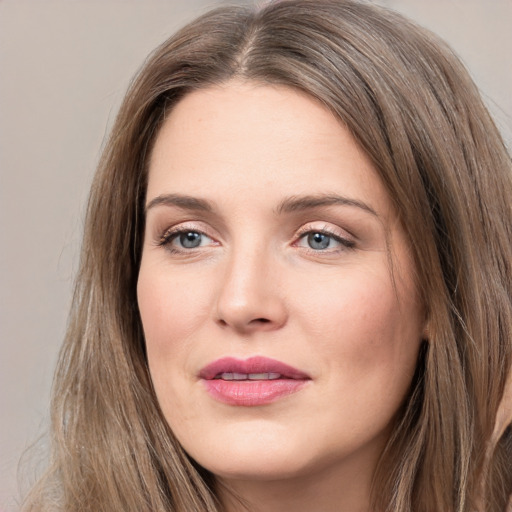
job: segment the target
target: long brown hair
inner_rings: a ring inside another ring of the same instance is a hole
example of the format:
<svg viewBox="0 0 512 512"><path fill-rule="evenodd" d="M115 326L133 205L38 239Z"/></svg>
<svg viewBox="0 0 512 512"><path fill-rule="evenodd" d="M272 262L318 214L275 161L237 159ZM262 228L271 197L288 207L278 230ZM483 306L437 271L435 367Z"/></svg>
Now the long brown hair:
<svg viewBox="0 0 512 512"><path fill-rule="evenodd" d="M219 511L214 478L185 454L161 414L151 385L136 298L136 284L141 255L148 156L165 115L186 93L235 78L296 88L319 100L344 123L373 162L389 192L408 235L415 258L419 287L428 315L428 336L421 351L415 378L374 477L374 510L400 512L461 512L474 510L480 500L484 511L503 511L512 486L512 438L509 427L495 444L490 444L501 397L512 361L512 175L510 158L472 80L453 53L436 37L389 10L351 0L281 0L256 8L235 6L217 9L192 22L156 50L130 87L101 160L90 194L81 261L67 335L56 373L52 407L53 452L49 469L27 501L25 510L102 511Z"/></svg>

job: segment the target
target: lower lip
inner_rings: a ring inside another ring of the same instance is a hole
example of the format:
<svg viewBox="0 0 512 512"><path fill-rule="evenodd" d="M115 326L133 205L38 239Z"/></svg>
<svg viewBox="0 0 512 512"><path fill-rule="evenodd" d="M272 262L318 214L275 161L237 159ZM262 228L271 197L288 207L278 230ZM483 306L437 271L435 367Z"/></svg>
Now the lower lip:
<svg viewBox="0 0 512 512"><path fill-rule="evenodd" d="M297 392L305 386L308 380L288 379L264 380L258 380L228 381L220 379L214 379L212 380L203 380L206 389L213 398L228 405L243 406L258 406L271 403L279 399Z"/></svg>

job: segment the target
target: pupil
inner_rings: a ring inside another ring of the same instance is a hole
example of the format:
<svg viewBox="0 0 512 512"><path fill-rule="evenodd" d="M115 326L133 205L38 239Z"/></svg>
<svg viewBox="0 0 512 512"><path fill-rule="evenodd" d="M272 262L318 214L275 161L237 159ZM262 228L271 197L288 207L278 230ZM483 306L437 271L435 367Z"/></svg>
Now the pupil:
<svg viewBox="0 0 512 512"><path fill-rule="evenodd" d="M201 234L196 232L189 232L180 235L180 242L183 247L188 248L194 248L199 246L201 242Z"/></svg>
<svg viewBox="0 0 512 512"><path fill-rule="evenodd" d="M328 248L330 241L330 236L320 233L313 233L308 236L308 243L312 249L319 250Z"/></svg>

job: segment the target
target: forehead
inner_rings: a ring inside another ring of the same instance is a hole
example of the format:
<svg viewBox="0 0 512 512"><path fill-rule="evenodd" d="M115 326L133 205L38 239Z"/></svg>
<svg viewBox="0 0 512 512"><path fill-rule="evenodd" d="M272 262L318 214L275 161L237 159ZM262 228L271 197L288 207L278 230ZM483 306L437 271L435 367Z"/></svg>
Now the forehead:
<svg viewBox="0 0 512 512"><path fill-rule="evenodd" d="M160 130L152 153L149 168L148 199L163 193L193 194L207 198L217 193L219 200L245 196L246 201L256 202L258 198L279 201L279 195L340 193L373 203L380 212L389 210L390 202L382 183L370 161L341 122L320 103L306 95L288 87L263 85L244 82L232 82L227 84L196 91L187 95L175 106Z"/></svg>

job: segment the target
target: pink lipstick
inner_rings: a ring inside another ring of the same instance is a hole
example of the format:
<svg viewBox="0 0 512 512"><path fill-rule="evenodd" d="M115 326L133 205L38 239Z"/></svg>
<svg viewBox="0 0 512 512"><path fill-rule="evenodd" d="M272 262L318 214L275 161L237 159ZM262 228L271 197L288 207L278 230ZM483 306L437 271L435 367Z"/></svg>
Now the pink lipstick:
<svg viewBox="0 0 512 512"><path fill-rule="evenodd" d="M244 360L227 357L217 360L203 368L199 374L208 392L214 399L230 405L247 406L257 406L271 403L283 397L299 391L311 378L305 373L279 361L261 356L257 356Z"/></svg>

